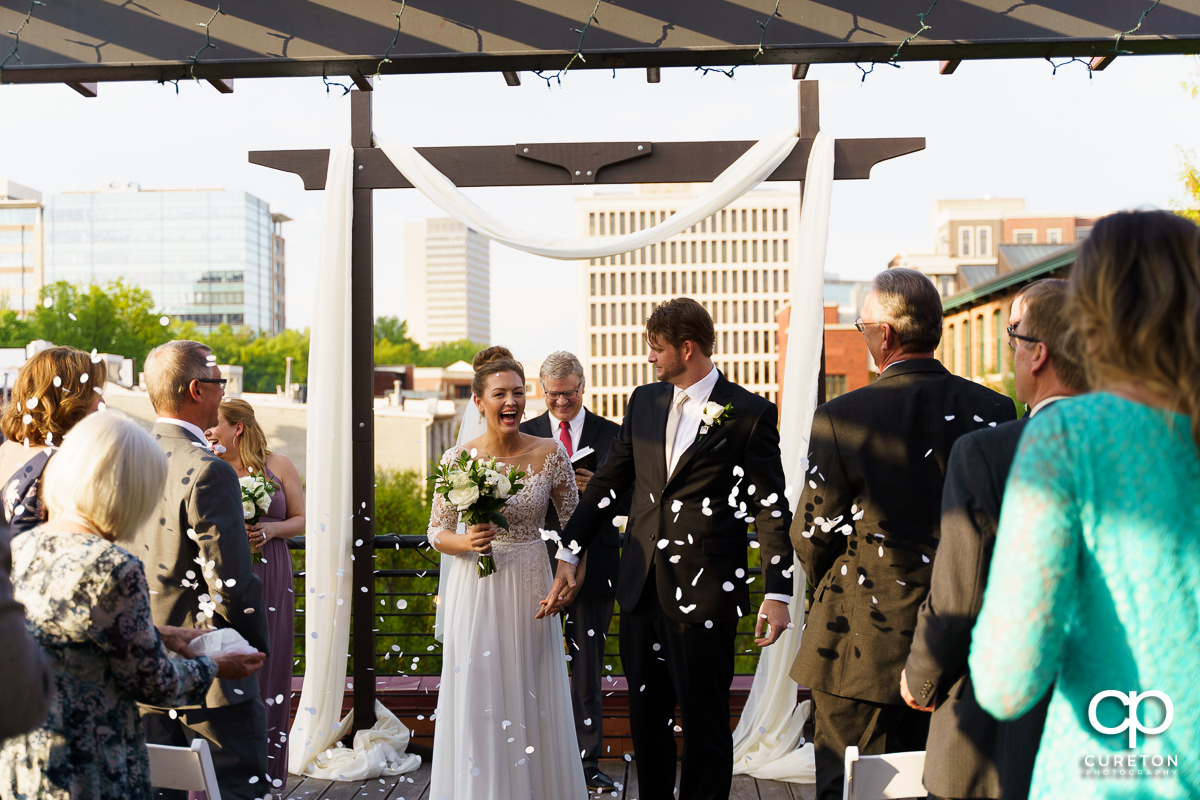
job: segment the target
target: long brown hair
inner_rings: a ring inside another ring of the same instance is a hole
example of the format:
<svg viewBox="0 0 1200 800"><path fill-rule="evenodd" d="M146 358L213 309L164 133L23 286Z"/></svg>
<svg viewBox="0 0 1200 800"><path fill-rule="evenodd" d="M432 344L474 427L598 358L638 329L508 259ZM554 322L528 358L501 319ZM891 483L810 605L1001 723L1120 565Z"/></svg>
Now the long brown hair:
<svg viewBox="0 0 1200 800"><path fill-rule="evenodd" d="M1069 278L1068 311L1085 353L1085 362L1093 388L1098 389L1135 380L1190 416L1192 439L1200 449L1200 307L1200 228L1190 221L1172 213L1156 210L1121 212L1099 220L1083 244Z"/></svg>
<svg viewBox="0 0 1200 800"><path fill-rule="evenodd" d="M87 415L97 391L103 391L107 368L103 361L94 362L89 354L72 347L52 347L34 354L20 370L14 383L10 401L0 419L0 429L8 440L33 445L60 445L66 432Z"/></svg>
<svg viewBox="0 0 1200 800"><path fill-rule="evenodd" d="M265 475L265 462L272 453L268 448L265 434L256 419L253 408L247 401L236 398L227 398L219 405L218 414L231 425L241 424L243 428L237 442L240 457L245 468L251 472Z"/></svg>

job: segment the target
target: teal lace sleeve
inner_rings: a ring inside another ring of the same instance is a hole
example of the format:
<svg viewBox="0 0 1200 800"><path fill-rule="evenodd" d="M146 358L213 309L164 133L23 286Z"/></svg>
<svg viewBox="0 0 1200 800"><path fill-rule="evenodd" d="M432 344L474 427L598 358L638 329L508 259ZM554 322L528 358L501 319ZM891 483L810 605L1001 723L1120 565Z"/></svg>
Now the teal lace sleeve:
<svg viewBox="0 0 1200 800"><path fill-rule="evenodd" d="M969 662L976 695L982 708L1002 720L1021 716L1043 696L1058 672L1061 649L1076 592L1081 536L1072 451L1063 418L1053 407L1040 414L1026 429L1006 487L996 545L981 612L974 631Z"/></svg>

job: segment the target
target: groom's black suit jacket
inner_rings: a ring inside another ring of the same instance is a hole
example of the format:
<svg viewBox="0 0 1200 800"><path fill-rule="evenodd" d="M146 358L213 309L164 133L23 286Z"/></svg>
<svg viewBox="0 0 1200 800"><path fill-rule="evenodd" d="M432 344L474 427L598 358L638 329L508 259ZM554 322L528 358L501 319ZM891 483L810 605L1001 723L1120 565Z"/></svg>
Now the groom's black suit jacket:
<svg viewBox="0 0 1200 800"><path fill-rule="evenodd" d="M620 536L618 530L610 526L600 532L598 542L590 550L583 584L578 594L582 597L613 599L616 593L617 573L620 550ZM577 448L591 447L595 452L595 464L602 465L607 459L613 441L620 429L619 425L593 413L584 408L585 416ZM557 438L557 420L547 412L524 422L519 426L522 432L545 438ZM547 507L545 529L559 532L563 530L553 503ZM627 514L629 498L625 497L623 509L617 513Z"/></svg>
<svg viewBox="0 0 1200 800"><path fill-rule="evenodd" d="M665 432L674 386L665 382L643 385L632 392L621 429L606 462L597 470L564 532L563 540L587 546L611 526L617 498L632 485L633 493L619 572L616 598L624 610L636 607L653 564L659 603L666 617L678 622L700 624L708 620L732 620L751 611L747 580L747 527L751 518L756 524L766 591L790 595L793 555L787 533L791 517L784 491L775 405L719 375L709 401L733 407L732 417L700 436L681 456L672 475L666 475Z"/></svg>

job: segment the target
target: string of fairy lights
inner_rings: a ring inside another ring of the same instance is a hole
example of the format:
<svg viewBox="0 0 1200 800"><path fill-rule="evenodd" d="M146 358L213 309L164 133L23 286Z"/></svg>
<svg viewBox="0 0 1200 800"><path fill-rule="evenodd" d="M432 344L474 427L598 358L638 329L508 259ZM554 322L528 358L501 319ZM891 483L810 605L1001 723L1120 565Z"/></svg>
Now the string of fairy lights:
<svg viewBox="0 0 1200 800"><path fill-rule="evenodd" d="M1115 34L1112 49L1093 52L1091 59L1075 56L1057 61L1049 56L1045 58L1055 76L1058 70L1075 63L1082 64L1089 72L1089 78L1096 71L1097 58L1127 55L1133 52L1122 47L1123 41L1140 30L1149 14L1160 4L1161 0L1154 1L1141 12L1135 25ZM564 66L552 73L542 70L532 71L549 86L560 84L571 68L578 63L585 64L584 43L591 26L600 24L598 16L602 0L597 0L583 27L569 29L578 36L575 48ZM218 16L227 14L222 7L223 0L219 0L211 16L206 22L194 23L204 29L204 41L198 49L184 60L188 65L185 74L178 78L160 77L159 84L172 84L179 92L179 81L183 76L199 80L196 73L202 55L210 49L219 50L219 45L214 42L212 27ZM861 62L853 62L862 74L862 82L879 64L899 68L901 52L912 42L934 27L927 21L940 0L932 0L928 8L917 14L919 28L901 41L887 61L871 61L865 68ZM765 40L772 21L783 16L780 10L782 0L776 0L773 12L764 20L755 21L760 30L760 37L754 54L746 60L727 68L702 66L695 67L704 74L715 72L732 78L737 69L756 63L765 52ZM0 61L0 84L4 84L4 69L13 61L23 64L20 52L21 34L34 19L37 7L47 7L45 0L30 0L28 9L17 28L6 32L13 38L12 48ZM399 42L407 0L401 0L399 12L394 13L396 24L395 31L371 77L380 77L386 65L393 63L392 52ZM347 94L354 88L322 74L327 93L335 86Z"/></svg>

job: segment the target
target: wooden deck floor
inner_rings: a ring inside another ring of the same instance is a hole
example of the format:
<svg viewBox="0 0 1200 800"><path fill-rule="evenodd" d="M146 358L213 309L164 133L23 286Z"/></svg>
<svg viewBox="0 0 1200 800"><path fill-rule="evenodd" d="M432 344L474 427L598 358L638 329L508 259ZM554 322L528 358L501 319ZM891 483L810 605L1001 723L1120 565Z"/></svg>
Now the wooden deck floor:
<svg viewBox="0 0 1200 800"><path fill-rule="evenodd" d="M432 800L429 796L430 767L427 761L416 771L392 778L383 778L362 782L336 782L291 776L282 797L288 800L351 800L358 797L367 800ZM812 784L801 785L759 780L743 776L734 776L730 800L812 800L816 794ZM613 760L601 762L601 769L620 785L619 791L592 795L598 800L637 800L638 796L636 775L632 762Z"/></svg>

